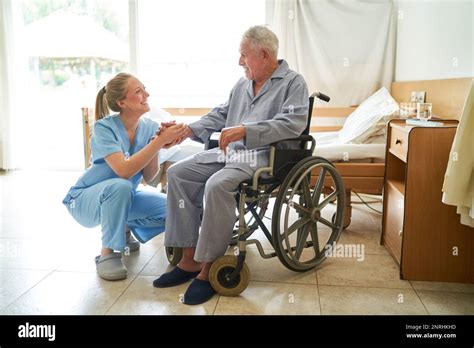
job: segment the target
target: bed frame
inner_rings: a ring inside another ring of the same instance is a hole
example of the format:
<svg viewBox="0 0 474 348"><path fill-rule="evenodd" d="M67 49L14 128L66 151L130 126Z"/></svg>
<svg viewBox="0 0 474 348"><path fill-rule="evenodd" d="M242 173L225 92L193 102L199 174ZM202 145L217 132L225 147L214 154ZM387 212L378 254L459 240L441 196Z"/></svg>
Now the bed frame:
<svg viewBox="0 0 474 348"><path fill-rule="evenodd" d="M403 102L408 102L412 91L426 91L426 102L433 104L432 112L437 117L445 119L454 119L459 120L463 110L469 91L474 80L471 76L470 78L462 78L434 80L394 82L391 85L391 94L398 103ZM385 163L348 163L334 163L338 171L341 175L346 189L346 211L344 221L345 228L350 225L352 213L351 197L352 191L375 194L382 194L385 170ZM313 121L317 124L318 118L334 119L338 124L315 125L310 128L311 132L316 132L335 131L342 128L341 121L353 111L356 107L315 107L313 110ZM311 181L315 181L317 177L313 176Z"/></svg>

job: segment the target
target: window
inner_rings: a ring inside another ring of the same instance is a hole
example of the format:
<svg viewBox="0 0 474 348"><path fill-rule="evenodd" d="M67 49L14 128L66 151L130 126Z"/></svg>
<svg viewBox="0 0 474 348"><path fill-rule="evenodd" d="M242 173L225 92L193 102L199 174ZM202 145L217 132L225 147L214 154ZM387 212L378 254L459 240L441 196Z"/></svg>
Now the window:
<svg viewBox="0 0 474 348"><path fill-rule="evenodd" d="M240 40L243 32L251 26L265 23L265 0L172 0L166 1L141 0L12 0L21 18L19 27L14 30L15 52L24 59L15 68L15 76L28 75L17 92L23 102L20 111L13 115L16 125L12 133L21 145L14 149L16 168L76 170L84 169L81 107L94 107L96 92L117 72L132 70L130 59L131 48L138 48L137 74L151 92L153 104L163 107L183 108L196 107L212 107L225 101L232 87L243 74L242 68L238 66ZM137 5L136 25L138 30L130 36L129 23L130 4ZM20 70L29 72L20 75Z"/></svg>
<svg viewBox="0 0 474 348"><path fill-rule="evenodd" d="M128 0L56 0L52 1L36 0L21 0L21 10L23 21L23 38L22 43L23 56L28 56L28 82L23 92L26 98L23 114L13 116L21 118L21 131L23 139L27 139L20 150L19 166L23 168L74 169L83 169L83 147L81 107L93 106L98 89L115 74L120 71L129 70L128 7Z"/></svg>
<svg viewBox="0 0 474 348"><path fill-rule="evenodd" d="M140 0L138 4L139 65L138 70L152 96L160 106L181 108L190 107L212 107L226 101L232 87L243 74L242 68L238 66L240 40L243 32L251 26L265 23L265 0L176 0L170 1Z"/></svg>

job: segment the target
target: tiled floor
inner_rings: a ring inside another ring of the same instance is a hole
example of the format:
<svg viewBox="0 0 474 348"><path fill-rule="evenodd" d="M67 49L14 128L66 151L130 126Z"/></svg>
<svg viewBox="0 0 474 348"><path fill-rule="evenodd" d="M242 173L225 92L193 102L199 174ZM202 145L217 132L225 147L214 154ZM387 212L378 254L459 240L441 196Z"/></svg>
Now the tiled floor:
<svg viewBox="0 0 474 348"><path fill-rule="evenodd" d="M155 289L151 282L169 268L164 252L162 235L142 246L139 252L126 257L130 277L123 281L109 282L97 277L93 260L100 248L100 229L84 229L69 216L61 201L67 190L75 181L80 172L13 172L0 175L0 314L211 314L222 315L245 314L410 314L474 314L474 284L415 282L400 280L396 263L379 242L381 230L381 216L362 205L354 205L352 225L342 234L340 243L364 245L363 258L329 258L318 269L303 273L290 272L276 259L262 259L254 247L250 246L247 261L251 274L249 287L238 297L215 296L212 300L202 306L186 306L180 302L187 285L166 289ZM253 235L259 239L264 238L262 232ZM264 247L269 248L269 243L264 243Z"/></svg>

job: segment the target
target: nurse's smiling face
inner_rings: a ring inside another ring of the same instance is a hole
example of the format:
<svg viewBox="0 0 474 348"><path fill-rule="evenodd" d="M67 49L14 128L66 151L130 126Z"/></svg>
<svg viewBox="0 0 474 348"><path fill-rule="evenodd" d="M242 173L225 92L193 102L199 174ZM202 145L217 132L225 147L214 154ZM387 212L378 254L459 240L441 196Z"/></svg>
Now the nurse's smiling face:
<svg viewBox="0 0 474 348"><path fill-rule="evenodd" d="M127 91L125 98L117 102L120 107L122 112L133 113L141 115L149 111L150 109L148 102L149 93L146 91L145 87L139 80L134 77L128 78L128 82Z"/></svg>

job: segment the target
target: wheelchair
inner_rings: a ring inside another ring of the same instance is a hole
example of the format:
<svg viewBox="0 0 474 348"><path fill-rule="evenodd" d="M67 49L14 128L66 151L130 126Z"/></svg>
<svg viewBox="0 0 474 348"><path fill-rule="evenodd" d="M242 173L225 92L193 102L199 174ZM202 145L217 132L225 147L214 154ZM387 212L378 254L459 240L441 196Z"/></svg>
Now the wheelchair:
<svg viewBox="0 0 474 348"><path fill-rule="evenodd" d="M260 255L265 259L277 257L287 269L298 272L304 272L319 266L326 258L327 250L331 249L338 240L343 229L345 204L345 191L342 179L331 162L321 157L312 156L316 143L314 139L309 133L312 112L315 96L327 102L330 98L316 91L309 99L309 106L307 126L302 135L293 139L286 139L270 145L270 153L269 166L257 169L252 178L241 183L236 194L237 208L236 223L230 244L234 250L233 256L227 254L214 261L209 272L210 283L217 293L226 296L236 296L246 289L250 280L250 270L245 262L246 254L246 247L251 244L255 244ZM177 265L182 257L182 248L165 247L167 258L171 265ZM260 227L273 248L274 252L266 252L258 239L248 239ZM273 208L271 216L271 233L263 221L267 211L272 204ZM299 149L285 149L278 145L284 142L299 142ZM208 144L208 149L218 145L216 144Z"/></svg>

